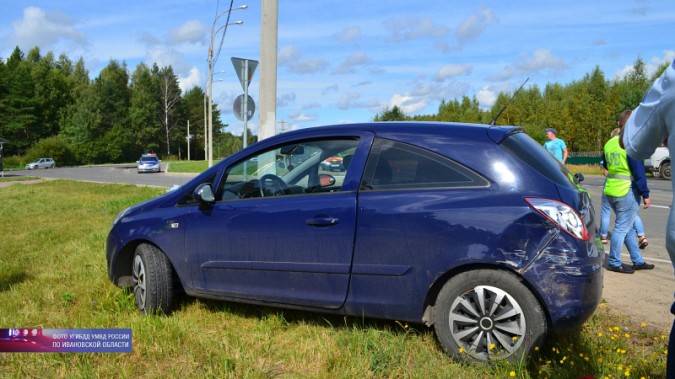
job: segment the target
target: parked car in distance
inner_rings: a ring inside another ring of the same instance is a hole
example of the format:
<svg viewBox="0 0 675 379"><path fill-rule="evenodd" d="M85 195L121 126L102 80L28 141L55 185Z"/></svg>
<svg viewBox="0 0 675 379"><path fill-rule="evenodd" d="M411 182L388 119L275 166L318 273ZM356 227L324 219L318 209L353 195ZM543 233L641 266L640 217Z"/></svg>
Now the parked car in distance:
<svg viewBox="0 0 675 379"><path fill-rule="evenodd" d="M161 162L155 154L143 154L137 163L137 169L138 173L149 172L160 172L161 170L160 164Z"/></svg>
<svg viewBox="0 0 675 379"><path fill-rule="evenodd" d="M51 158L39 158L34 161L27 164L26 163L25 169L32 170L32 169L45 168L43 169L55 168L55 161Z"/></svg>
<svg viewBox="0 0 675 379"><path fill-rule="evenodd" d="M108 276L118 287L132 287L137 307L142 313L171 313L176 290L192 296L345 315L422 323L432 327L444 352L460 360L508 360L520 363L552 331L576 330L594 311L601 300L603 251L589 194L581 185L582 175L574 175L519 127L417 122L395 123L380 122L301 129L270 137L229 156L179 188L158 197L123 210L114 219L106 243ZM351 157L345 173L336 177L321 170L321 162L338 155Z"/></svg>
<svg viewBox="0 0 675 379"><path fill-rule="evenodd" d="M669 154L669 151L667 147L661 146L663 147L657 147L655 151L649 159L644 160L645 171L651 173L656 177L660 177L666 180L672 180L671 175L671 162Z"/></svg>
<svg viewBox="0 0 675 379"><path fill-rule="evenodd" d="M336 156L330 157L329 157L325 159L325 160L321 162L321 168L325 171L344 171L343 161L343 157L339 155Z"/></svg>

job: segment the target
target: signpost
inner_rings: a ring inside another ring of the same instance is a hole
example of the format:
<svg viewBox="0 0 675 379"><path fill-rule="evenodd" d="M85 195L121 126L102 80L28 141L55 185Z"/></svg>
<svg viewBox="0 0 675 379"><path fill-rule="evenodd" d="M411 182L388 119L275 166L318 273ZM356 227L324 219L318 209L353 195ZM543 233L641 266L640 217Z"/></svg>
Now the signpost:
<svg viewBox="0 0 675 379"><path fill-rule="evenodd" d="M232 57L231 60L245 94L239 96L235 101L234 107L234 111L238 119L244 121L243 142L243 148L247 147L247 123L251 118L255 110L255 104L252 99L248 94L248 88L254 73L258 65L258 61ZM237 107L237 103L239 103L240 107ZM250 111L248 107L252 108ZM248 101L244 101L245 98Z"/></svg>

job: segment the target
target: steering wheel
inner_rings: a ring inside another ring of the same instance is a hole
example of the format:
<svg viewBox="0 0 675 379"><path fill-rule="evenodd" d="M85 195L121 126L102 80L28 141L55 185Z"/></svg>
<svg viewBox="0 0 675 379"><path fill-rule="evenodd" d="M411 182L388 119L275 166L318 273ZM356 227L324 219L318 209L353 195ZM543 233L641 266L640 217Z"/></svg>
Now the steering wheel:
<svg viewBox="0 0 675 379"><path fill-rule="evenodd" d="M288 187L284 181L276 175L272 174L265 174L259 179L260 191L261 197L270 196L281 196L287 194Z"/></svg>

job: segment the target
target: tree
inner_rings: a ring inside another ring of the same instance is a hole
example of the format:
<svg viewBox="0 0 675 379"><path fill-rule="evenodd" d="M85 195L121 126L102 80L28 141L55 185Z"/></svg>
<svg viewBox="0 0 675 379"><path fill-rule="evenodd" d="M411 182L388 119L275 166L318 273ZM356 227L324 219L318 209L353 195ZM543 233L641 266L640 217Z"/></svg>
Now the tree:
<svg viewBox="0 0 675 379"><path fill-rule="evenodd" d="M205 115L204 106L205 108L205 92L199 87L194 87L184 93L183 100L186 120L190 122L190 133L193 137L190 141L193 147L191 153L195 159L205 159L204 154L204 128L206 124L204 119ZM218 120L220 123L219 119L214 117L214 120Z"/></svg>
<svg viewBox="0 0 675 379"><path fill-rule="evenodd" d="M104 157L108 160L115 162L123 160L134 159L131 134L129 130L129 120L128 116L130 100L129 79L125 64L121 65L112 59L94 81L94 87L98 100L98 110L100 118L99 127L93 131L97 155Z"/></svg>
<svg viewBox="0 0 675 379"><path fill-rule="evenodd" d="M402 121L406 120L406 117L402 111L399 107L395 105L390 110L388 107L383 111L382 115L376 115L374 119L375 122L382 121Z"/></svg>
<svg viewBox="0 0 675 379"><path fill-rule="evenodd" d="M171 66L160 69L158 73L160 96L160 120L165 132L167 155L171 155L171 132L178 124L181 118L181 92L176 75L175 75Z"/></svg>
<svg viewBox="0 0 675 379"><path fill-rule="evenodd" d="M141 63L136 68L132 75L131 82L131 91L130 108L129 113L132 138L134 145L134 151L135 155L139 155L144 152L155 152L159 150L162 137L162 125L159 119L158 115L160 111L160 94L159 83L156 77L154 77L147 65Z"/></svg>

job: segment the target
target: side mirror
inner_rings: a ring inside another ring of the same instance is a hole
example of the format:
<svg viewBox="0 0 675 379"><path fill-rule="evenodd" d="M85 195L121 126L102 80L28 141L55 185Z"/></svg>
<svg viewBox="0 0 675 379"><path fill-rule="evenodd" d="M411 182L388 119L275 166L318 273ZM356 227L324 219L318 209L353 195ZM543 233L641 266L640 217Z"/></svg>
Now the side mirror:
<svg viewBox="0 0 675 379"><path fill-rule="evenodd" d="M576 183L580 183L584 181L584 175L581 173L578 173L574 174L574 179Z"/></svg>
<svg viewBox="0 0 675 379"><path fill-rule="evenodd" d="M198 186L193 193L194 198L200 202L200 203L211 204L215 203L215 196L212 189L211 184L207 183L203 183Z"/></svg>

